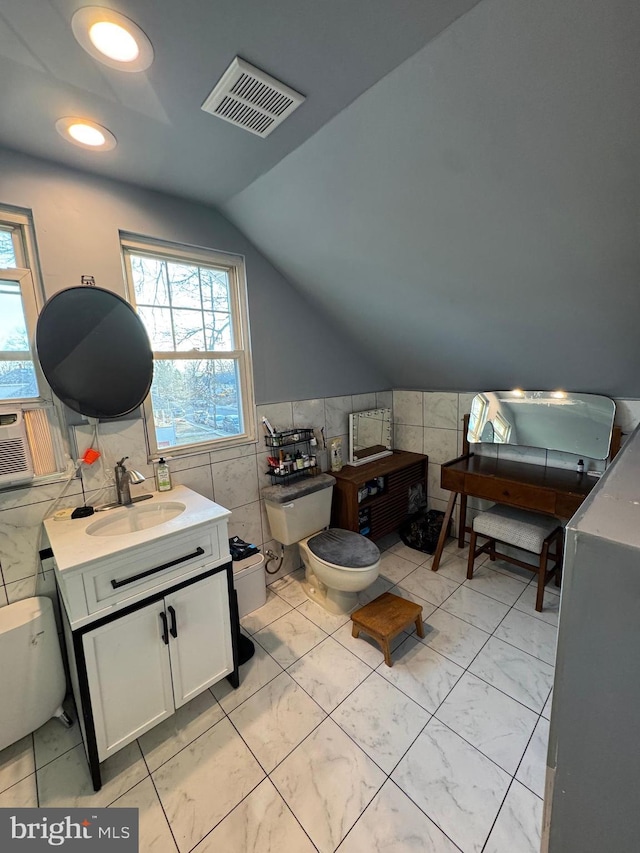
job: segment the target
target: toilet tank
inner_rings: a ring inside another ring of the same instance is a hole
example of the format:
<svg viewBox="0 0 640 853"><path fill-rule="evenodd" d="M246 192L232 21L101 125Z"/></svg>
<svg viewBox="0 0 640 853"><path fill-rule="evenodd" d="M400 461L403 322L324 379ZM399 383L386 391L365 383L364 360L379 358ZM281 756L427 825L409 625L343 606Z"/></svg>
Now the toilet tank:
<svg viewBox="0 0 640 853"><path fill-rule="evenodd" d="M266 487L262 491L272 536L277 541L285 545L293 544L329 526L330 520L332 495L335 478L326 474L322 474L317 477L306 479L287 485L278 485Z"/></svg>

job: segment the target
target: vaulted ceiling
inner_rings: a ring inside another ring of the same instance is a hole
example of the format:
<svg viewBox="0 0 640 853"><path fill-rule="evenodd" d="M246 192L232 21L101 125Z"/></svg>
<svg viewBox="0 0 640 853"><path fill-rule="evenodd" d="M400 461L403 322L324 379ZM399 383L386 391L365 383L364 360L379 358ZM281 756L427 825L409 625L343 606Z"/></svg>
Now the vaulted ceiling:
<svg viewBox="0 0 640 853"><path fill-rule="evenodd" d="M80 168L217 205L305 295L373 359L383 359L395 386L426 388L556 387L640 397L640 303L639 178L640 122L638 110L640 13L634 0L415 0L340 0L257 3L253 0L125 0L116 8L136 21L153 41L157 59L144 75L127 75L98 65L75 43L68 24L78 0L4 0L0 13L0 144ZM201 112L200 105L235 54L241 56L307 96L305 103L265 141ZM56 117L82 113L111 128L119 147L102 157L67 146L53 128Z"/></svg>

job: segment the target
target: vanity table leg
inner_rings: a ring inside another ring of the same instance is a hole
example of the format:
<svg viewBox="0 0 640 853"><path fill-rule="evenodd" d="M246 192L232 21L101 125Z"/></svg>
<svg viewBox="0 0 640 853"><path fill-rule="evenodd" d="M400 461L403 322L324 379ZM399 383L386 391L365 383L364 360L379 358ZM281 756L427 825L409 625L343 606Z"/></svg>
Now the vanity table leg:
<svg viewBox="0 0 640 853"><path fill-rule="evenodd" d="M445 513L436 549L434 555L431 567L432 571L437 571L446 540L448 527L452 516L458 494L457 492L451 492Z"/></svg>
<svg viewBox="0 0 640 853"><path fill-rule="evenodd" d="M458 547L463 548L465 544L466 521L467 499L467 494L460 494L460 501L459 523L458 538Z"/></svg>

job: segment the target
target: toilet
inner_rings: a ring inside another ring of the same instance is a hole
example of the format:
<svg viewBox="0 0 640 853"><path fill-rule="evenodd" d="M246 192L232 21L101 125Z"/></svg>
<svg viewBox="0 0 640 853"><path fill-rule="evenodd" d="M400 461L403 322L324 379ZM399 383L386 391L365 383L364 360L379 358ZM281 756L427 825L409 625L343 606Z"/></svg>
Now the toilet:
<svg viewBox="0 0 640 853"><path fill-rule="evenodd" d="M380 553L376 545L361 534L337 528L329 528L333 489L335 478L327 474L321 474L316 477L300 480L291 484L265 487L262 492L273 538L284 545L298 544L305 569L304 589L309 598L334 614L350 613L359 606L358 593L369 587L379 577Z"/></svg>
<svg viewBox="0 0 640 853"><path fill-rule="evenodd" d="M66 690L66 681L52 602L47 596L23 599L0 608L0 669L2 673L2 692L0 696L0 751L34 731L55 715L65 727L71 727L72 721L62 706Z"/></svg>

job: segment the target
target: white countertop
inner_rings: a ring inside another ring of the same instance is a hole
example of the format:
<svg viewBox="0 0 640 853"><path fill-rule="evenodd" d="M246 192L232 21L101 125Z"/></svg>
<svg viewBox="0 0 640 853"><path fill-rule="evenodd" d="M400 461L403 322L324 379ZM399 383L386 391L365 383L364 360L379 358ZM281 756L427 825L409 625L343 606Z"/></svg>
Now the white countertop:
<svg viewBox="0 0 640 853"><path fill-rule="evenodd" d="M63 520L45 519L44 524L59 572L69 570L102 559L110 557L153 542L160 542L165 538L209 522L216 522L231 516L231 511L186 487L179 485L166 492L154 492L151 499L133 504L129 507L118 507L83 518ZM156 526L120 535L91 535L86 532L88 527L98 521L139 508L175 501L185 504L185 510L179 515Z"/></svg>

